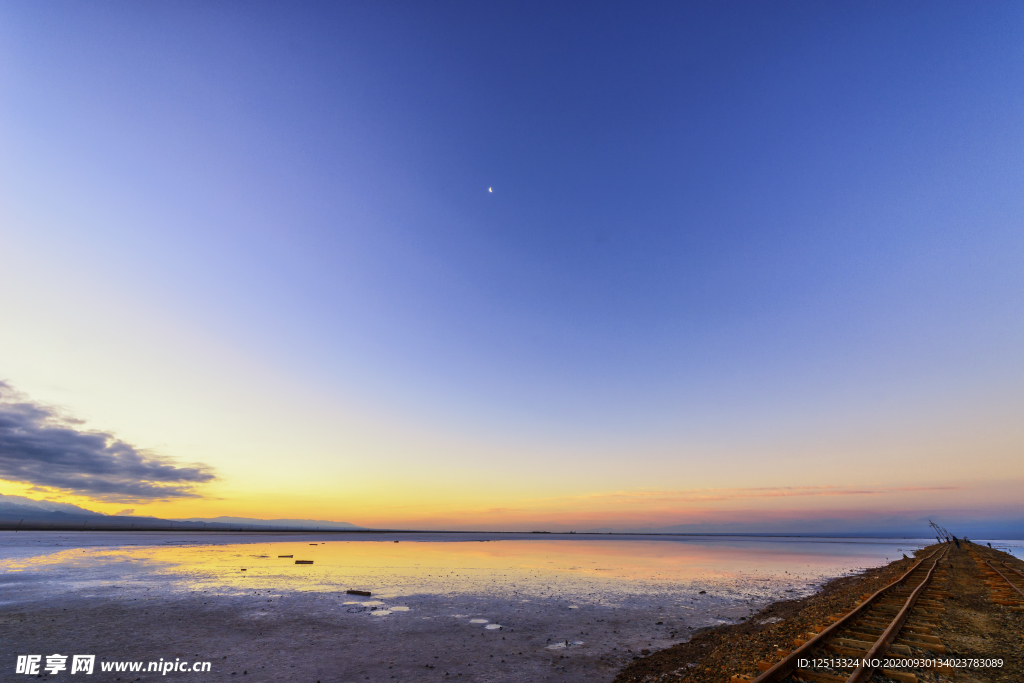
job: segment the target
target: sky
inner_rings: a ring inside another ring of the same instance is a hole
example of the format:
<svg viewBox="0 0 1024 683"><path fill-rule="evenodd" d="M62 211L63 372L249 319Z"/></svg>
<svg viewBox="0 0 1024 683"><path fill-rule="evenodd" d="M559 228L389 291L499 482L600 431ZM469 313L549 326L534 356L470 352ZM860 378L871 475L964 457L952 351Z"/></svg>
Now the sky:
<svg viewBox="0 0 1024 683"><path fill-rule="evenodd" d="M866 529L883 520L965 522L1024 520L1024 103L1024 7L1014 3L890 3L54 2L8 1L0 9L0 493L166 517L315 518L375 527L444 529L737 528L753 522L786 531L823 518Z"/></svg>

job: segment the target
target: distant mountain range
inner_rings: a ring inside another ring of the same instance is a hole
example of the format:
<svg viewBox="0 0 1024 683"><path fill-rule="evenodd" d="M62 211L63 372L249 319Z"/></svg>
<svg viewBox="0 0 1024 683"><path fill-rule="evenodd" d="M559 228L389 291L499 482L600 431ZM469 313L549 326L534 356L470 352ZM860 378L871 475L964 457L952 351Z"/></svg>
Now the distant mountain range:
<svg viewBox="0 0 1024 683"><path fill-rule="evenodd" d="M195 518L182 520L130 515L107 515L70 504L0 494L0 527L10 527L20 525L24 528L52 528L56 529L79 528L100 529L105 528L166 529L283 530L358 530L363 529L349 523L321 520L279 519L267 520L237 517Z"/></svg>
<svg viewBox="0 0 1024 683"><path fill-rule="evenodd" d="M0 515L7 517L8 513L27 514L36 514L58 512L69 514L92 515L100 514L72 504L51 501L30 499L26 497L0 494Z"/></svg>
<svg viewBox="0 0 1024 683"><path fill-rule="evenodd" d="M333 529L361 529L365 527L359 527L346 522L338 522L323 520L297 519L274 519L266 520L253 518L220 516L213 518L191 518L175 520L185 522L200 522L208 524L253 525L267 525L277 527L291 527Z"/></svg>

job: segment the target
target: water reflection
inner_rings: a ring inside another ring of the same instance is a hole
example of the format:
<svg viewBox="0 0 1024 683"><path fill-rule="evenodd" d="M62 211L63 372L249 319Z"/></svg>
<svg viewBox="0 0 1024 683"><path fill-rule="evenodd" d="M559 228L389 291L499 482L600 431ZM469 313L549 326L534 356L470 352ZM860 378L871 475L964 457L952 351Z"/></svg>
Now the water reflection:
<svg viewBox="0 0 1024 683"><path fill-rule="evenodd" d="M74 548L0 561L0 571L43 576L50 591L116 583L146 583L171 591L237 592L254 590L343 592L349 589L372 590L373 597L390 601L399 596L481 594L530 599L564 599L568 610L583 604L611 604L631 596L656 596L670 600L765 599L787 592L805 593L822 580L863 567L874 566L921 546L913 541L840 542L808 539L795 540L718 538L702 542L653 540L500 540L464 542L310 541L192 545Z"/></svg>

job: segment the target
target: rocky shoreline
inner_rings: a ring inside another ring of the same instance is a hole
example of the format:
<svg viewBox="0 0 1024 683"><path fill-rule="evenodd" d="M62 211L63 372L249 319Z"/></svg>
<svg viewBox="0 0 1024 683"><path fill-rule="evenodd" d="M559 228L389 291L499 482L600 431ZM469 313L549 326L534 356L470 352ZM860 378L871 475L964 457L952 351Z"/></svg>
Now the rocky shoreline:
<svg viewBox="0 0 1024 683"><path fill-rule="evenodd" d="M742 623L704 629L697 632L688 641L634 660L619 672L613 683L728 683L734 677L759 676L758 661L777 662L779 650L791 650L804 633L821 631L831 615L848 612L861 601L863 595L872 593L897 579L911 567L915 560L905 557L884 566L830 581L816 594L804 598L773 603ZM949 556L952 595L946 600L947 614L939 634L950 657L1002 658L1005 662L1002 668L971 668L924 672L917 677L920 682L963 681L986 683L1024 681L1024 612L992 602L974 561L964 548L952 550ZM989 550L1002 560L1024 570L1024 563L1005 553ZM933 547L917 551L917 555L930 553Z"/></svg>

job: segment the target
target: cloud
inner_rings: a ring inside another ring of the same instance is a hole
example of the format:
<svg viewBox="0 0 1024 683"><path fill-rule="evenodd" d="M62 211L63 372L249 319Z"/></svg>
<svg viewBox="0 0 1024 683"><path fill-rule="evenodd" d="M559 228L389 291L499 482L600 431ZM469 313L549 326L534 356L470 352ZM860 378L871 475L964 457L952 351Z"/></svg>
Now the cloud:
<svg viewBox="0 0 1024 683"><path fill-rule="evenodd" d="M17 395L8 384L0 381L0 479L28 483L41 487L54 488L94 498L125 502L136 502L185 497L199 497L194 487L215 478L209 467L199 464L180 466L169 459L145 453L105 432L83 430L80 421L62 416L53 409L30 402Z"/></svg>
<svg viewBox="0 0 1024 683"><path fill-rule="evenodd" d="M903 493L922 492L940 492L960 490L965 487L959 485L943 486L882 486L874 485L853 487L838 485L821 485L815 486L726 488L716 488L677 490L647 489L626 491L598 492L563 498L537 499L542 501L571 500L613 506L636 503L641 505L707 503L738 500L758 500L787 498L866 496L880 496Z"/></svg>

